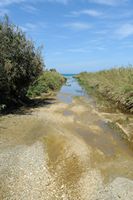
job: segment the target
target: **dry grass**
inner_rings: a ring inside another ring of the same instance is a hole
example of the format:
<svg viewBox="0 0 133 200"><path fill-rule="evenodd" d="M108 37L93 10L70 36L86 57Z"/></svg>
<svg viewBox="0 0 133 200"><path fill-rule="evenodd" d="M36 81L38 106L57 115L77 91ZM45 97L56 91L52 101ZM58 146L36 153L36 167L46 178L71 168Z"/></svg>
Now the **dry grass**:
<svg viewBox="0 0 133 200"><path fill-rule="evenodd" d="M133 66L128 67L114 68L110 70L106 70L94 73L90 73L84 72L76 76L76 77L81 85L89 92L92 91L96 91L101 94L107 99L114 103L120 108L127 112L133 113Z"/></svg>

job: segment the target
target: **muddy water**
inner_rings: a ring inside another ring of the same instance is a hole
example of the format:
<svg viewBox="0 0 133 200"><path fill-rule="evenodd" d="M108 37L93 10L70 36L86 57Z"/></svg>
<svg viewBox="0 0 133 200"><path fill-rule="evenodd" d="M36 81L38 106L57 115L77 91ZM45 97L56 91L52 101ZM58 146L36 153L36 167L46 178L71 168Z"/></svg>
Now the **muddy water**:
<svg viewBox="0 0 133 200"><path fill-rule="evenodd" d="M71 105L73 106L72 102L73 98L77 97L77 102L82 105L86 106L85 110L78 113L78 106L74 106L77 107L77 111L73 125L72 125L76 132L76 135L81 137L88 146L92 147L93 151L91 158L91 164L92 166L100 169L103 174L105 180L113 179L114 177L121 176L127 177L133 179L133 172L131 164L133 161L133 145L128 142L121 137L120 131L110 128L108 124L102 119L95 115L94 109L92 111L88 105L88 101L90 105L95 109L95 103L92 98L92 97L85 93L85 92L79 85L75 79L70 76L68 79L68 83L63 87L58 95L59 100L69 104L71 102ZM75 113L68 109L63 112L65 116L71 116ZM68 96L68 99L64 98L64 97ZM70 102L70 98L71 96L71 100ZM80 106L79 109L80 111Z"/></svg>
<svg viewBox="0 0 133 200"><path fill-rule="evenodd" d="M18 114L12 114L0 118L0 124L0 199L33 200L33 199L40 200L46 199L50 200L54 199L63 200L75 199L84 200L110 200L114 199L133 200L133 155L132 146L122 138L119 132L110 128L103 117L95 111L95 105L92 98L86 95L82 89L75 80L70 76L67 83L61 90L53 101L49 98L50 104L38 107L30 110L24 110Z"/></svg>

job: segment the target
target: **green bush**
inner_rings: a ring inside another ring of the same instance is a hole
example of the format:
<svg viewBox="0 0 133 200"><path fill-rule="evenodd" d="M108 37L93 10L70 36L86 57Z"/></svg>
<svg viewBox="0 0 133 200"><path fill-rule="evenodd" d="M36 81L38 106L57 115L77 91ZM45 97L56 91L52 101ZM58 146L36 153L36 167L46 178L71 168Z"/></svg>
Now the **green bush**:
<svg viewBox="0 0 133 200"><path fill-rule="evenodd" d="M51 72L51 70L49 71L45 71L30 87L28 91L28 94L27 95L32 97L39 96L43 93L47 93L49 92L58 90L62 85L65 81L65 79L62 75L57 72L53 70Z"/></svg>
<svg viewBox="0 0 133 200"><path fill-rule="evenodd" d="M8 17L5 17L3 21L0 21L0 104L9 104L12 102L19 102L20 99L24 99L27 93L29 86L42 72L44 64L43 63L39 50L36 50L32 41L26 38L25 34L17 27L11 23L9 22Z"/></svg>

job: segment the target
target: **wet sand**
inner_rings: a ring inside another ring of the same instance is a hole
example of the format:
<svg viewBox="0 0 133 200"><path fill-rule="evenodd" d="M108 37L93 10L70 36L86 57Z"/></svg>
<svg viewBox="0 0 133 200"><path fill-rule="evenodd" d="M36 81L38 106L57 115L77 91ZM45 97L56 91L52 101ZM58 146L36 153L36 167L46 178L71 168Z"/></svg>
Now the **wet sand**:
<svg viewBox="0 0 133 200"><path fill-rule="evenodd" d="M110 128L104 119L100 117L92 106L84 101L85 96L80 96L76 98L69 96L69 102L65 102L58 98L50 105L46 106L46 105L26 111L22 114L20 113L1 117L0 122L0 200L34 200L32 199L40 200L57 200L115 200L119 199L124 200L133 200L133 153L132 148L129 143L125 140L114 130Z"/></svg>

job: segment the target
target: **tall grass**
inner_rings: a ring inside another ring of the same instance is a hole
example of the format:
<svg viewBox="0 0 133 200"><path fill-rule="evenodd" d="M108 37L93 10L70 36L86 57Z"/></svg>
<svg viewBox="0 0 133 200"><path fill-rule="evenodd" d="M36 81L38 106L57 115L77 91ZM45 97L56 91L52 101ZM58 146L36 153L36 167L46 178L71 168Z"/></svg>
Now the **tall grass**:
<svg viewBox="0 0 133 200"><path fill-rule="evenodd" d="M107 99L111 100L111 102L116 104L117 106L125 111L132 113L133 113L133 66L128 66L130 67L125 67L115 68L94 73L87 73L85 72L78 75L77 76L77 80L78 78L80 84L89 92L90 90L94 90L101 94Z"/></svg>

